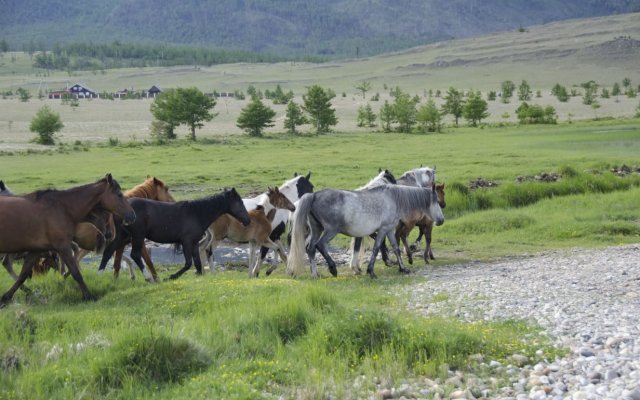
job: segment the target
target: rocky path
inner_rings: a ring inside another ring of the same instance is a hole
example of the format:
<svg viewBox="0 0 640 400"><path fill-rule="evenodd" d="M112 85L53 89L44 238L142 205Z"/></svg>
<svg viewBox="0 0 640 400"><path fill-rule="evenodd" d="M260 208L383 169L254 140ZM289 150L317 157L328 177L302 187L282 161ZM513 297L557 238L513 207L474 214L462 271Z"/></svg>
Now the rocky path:
<svg viewBox="0 0 640 400"><path fill-rule="evenodd" d="M456 389L446 398L537 399L595 399L640 400L640 244L594 250L580 250L549 252L529 257L512 258L497 262L456 265L440 269L426 269L420 272L430 280L405 286L410 308L422 314L451 316L466 321L520 319L542 326L559 347L569 349L571 353L561 359L554 359L532 365L525 359L513 360L521 366L499 364L486 359L487 367L495 369L496 374L507 374L509 384L496 388L496 382L481 382L460 376L452 381ZM425 388L412 387L413 397L444 398L443 382L432 382Z"/></svg>

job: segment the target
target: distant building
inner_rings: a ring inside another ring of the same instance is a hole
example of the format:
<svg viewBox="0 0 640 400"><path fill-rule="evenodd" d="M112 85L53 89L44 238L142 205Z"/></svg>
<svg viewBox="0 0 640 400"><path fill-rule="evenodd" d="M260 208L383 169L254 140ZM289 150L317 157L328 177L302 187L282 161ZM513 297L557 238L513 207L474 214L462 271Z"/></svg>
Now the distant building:
<svg viewBox="0 0 640 400"><path fill-rule="evenodd" d="M156 85L153 85L147 92L147 97L150 98L154 98L163 91Z"/></svg>
<svg viewBox="0 0 640 400"><path fill-rule="evenodd" d="M80 98L97 98L99 97L97 93L96 92L81 84L78 83L68 88L68 92L74 97L79 99Z"/></svg>
<svg viewBox="0 0 640 400"><path fill-rule="evenodd" d="M113 93L113 97L116 98L124 98L128 96L129 92L129 90L125 88L125 89L120 90Z"/></svg>

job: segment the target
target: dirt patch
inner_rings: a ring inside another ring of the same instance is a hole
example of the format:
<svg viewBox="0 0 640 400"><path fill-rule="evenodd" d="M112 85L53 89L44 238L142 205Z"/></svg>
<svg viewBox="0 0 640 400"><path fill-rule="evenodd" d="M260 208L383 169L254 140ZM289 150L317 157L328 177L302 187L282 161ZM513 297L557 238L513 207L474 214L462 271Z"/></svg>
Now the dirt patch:
<svg viewBox="0 0 640 400"><path fill-rule="evenodd" d="M497 183L480 177L476 179L469 182L468 186L470 189L474 189L485 188L494 187L498 186L498 183Z"/></svg>
<svg viewBox="0 0 640 400"><path fill-rule="evenodd" d="M518 176L516 179L517 182L533 181L550 182L556 182L562 178L561 174L553 172L543 172L538 175L532 176Z"/></svg>
<svg viewBox="0 0 640 400"><path fill-rule="evenodd" d="M614 166L611 170L611 171L619 176L625 176L633 173L640 174L640 167L634 166L635 167L630 167L626 165L623 164L622 166Z"/></svg>
<svg viewBox="0 0 640 400"><path fill-rule="evenodd" d="M601 57L604 56L608 59L614 58L620 58L627 59L632 54L640 54L640 41L634 39L629 36L620 36L611 40L599 44L586 47L581 53L589 55L597 55Z"/></svg>

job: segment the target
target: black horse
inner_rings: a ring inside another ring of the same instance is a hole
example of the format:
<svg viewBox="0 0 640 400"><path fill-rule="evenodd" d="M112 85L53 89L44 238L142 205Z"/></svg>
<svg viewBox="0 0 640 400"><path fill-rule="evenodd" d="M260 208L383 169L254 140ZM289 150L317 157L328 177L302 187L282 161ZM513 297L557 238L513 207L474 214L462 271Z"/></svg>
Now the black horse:
<svg viewBox="0 0 640 400"><path fill-rule="evenodd" d="M200 199L170 203L140 198L133 198L128 200L131 206L139 216L133 224L126 226L116 222L116 237L107 247L104 251L99 270L103 270L116 249L125 244L131 238L131 257L144 273L144 265L141 258L141 252L145 238L158 243L171 243L181 245L185 259L185 266L169 278L177 279L194 264L198 274L202 274L202 266L199 254L198 242L203 236L207 228L222 214L230 214L246 226L251 222L249 216L241 198L234 188L222 193Z"/></svg>

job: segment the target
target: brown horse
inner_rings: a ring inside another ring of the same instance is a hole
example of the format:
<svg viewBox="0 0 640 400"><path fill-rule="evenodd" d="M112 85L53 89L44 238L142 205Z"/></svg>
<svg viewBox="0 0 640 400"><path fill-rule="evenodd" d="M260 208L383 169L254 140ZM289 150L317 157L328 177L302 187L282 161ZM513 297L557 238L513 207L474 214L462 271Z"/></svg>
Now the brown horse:
<svg viewBox="0 0 640 400"><path fill-rule="evenodd" d="M418 226L421 234L424 234L426 243L424 254L425 263L429 264L429 259L435 259L433 255L431 247L433 224L434 224L433 220L426 215L415 214L410 218L401 221L401 222L396 230L396 240L402 240L409 263L413 264L412 252L407 242L407 236L415 226ZM444 187L445 189L445 184L436 184L435 188L437 196L437 200L443 210L446 206Z"/></svg>
<svg viewBox="0 0 640 400"><path fill-rule="evenodd" d="M225 214L216 219L210 227L200 245L201 259L206 251L210 272L213 272L213 251L222 240L226 238L238 243L249 243L249 277L258 277L261 265L266 257L266 251L262 257L257 257L257 250L264 247L277 251L282 259L286 262L286 253L281 243L272 241L270 238L272 223L277 210L283 209L295 212L295 205L277 188L269 188L266 194L269 204L274 208L266 215L263 205L249 211L250 224L245 226L232 216ZM266 274L270 274L277 266L272 266Z"/></svg>
<svg viewBox="0 0 640 400"><path fill-rule="evenodd" d="M175 200L169 191L169 187L161 180L155 177L149 176L144 182L126 191L124 195L127 199L132 198L143 198L165 202L175 202ZM157 282L160 281L150 256L149 251L146 246L142 247L141 255L152 276L152 279ZM118 277L121 267L121 262L126 244L116 250L113 264L114 272L114 276ZM131 279L135 278L131 265L128 266L131 274Z"/></svg>
<svg viewBox="0 0 640 400"><path fill-rule="evenodd" d="M0 219L4 227L0 231L0 253L17 253L28 252L22 270L16 282L0 299L0 303L5 304L12 298L15 292L24 282L30 274L34 264L42 251L56 251L67 266L80 287L84 300L93 300L97 299L89 291L82 277L72 251L72 242L76 227L97 205L123 218L128 223L135 221L135 213L123 196L119 184L108 173L104 178L94 183L80 186L65 190L45 190L22 196L0 197Z"/></svg>

